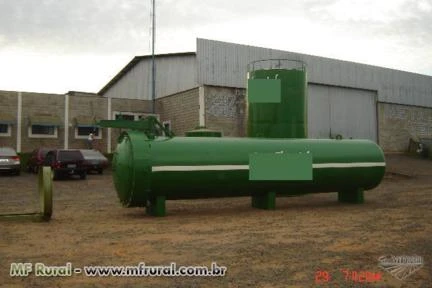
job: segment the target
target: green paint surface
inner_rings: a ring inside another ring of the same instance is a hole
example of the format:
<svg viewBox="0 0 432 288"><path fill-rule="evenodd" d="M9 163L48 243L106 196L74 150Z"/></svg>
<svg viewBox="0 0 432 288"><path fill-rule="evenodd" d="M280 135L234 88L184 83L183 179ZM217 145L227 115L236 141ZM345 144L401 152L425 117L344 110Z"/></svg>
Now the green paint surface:
<svg viewBox="0 0 432 288"><path fill-rule="evenodd" d="M249 103L281 103L281 80L277 79L248 79L248 99Z"/></svg>
<svg viewBox="0 0 432 288"><path fill-rule="evenodd" d="M299 154L273 153L258 153L249 155L249 180L274 181L282 180L289 181L301 181L312 180L313 175L312 164L312 155L303 153Z"/></svg>
<svg viewBox="0 0 432 288"><path fill-rule="evenodd" d="M276 103L264 102L255 102L249 101L262 94L263 85L268 84L253 85L247 90L249 102L248 103L248 137L261 138L307 138L307 97L306 84L307 86L306 72L301 70L272 69L270 70L258 70L250 72L250 78L248 81L256 82L254 81L267 82L271 83L276 80L281 82L280 101Z"/></svg>
<svg viewBox="0 0 432 288"><path fill-rule="evenodd" d="M253 195L252 196L252 207L259 209L270 210L274 210L276 207L276 193L274 192L264 192L262 193L257 193Z"/></svg>
<svg viewBox="0 0 432 288"><path fill-rule="evenodd" d="M349 191L360 188L367 190L377 187L384 175L385 167L327 168L313 169L312 180L308 181L284 180L250 181L248 169L188 171L174 171L152 172L152 167L159 166L230 165L250 165L250 154L274 154L282 151L286 154L313 154L313 164L328 163L384 162L384 154L378 145L371 141L365 140L295 139L268 139L217 137L159 137L150 141L143 132L135 131L127 131L120 137L113 161L113 171L114 183L121 202L128 207L146 206L148 201L158 196L164 196L166 200L251 196L266 192L275 192L278 197L311 193ZM288 172L299 168L283 159L279 161L288 165ZM297 160L296 165L306 165L306 160Z"/></svg>

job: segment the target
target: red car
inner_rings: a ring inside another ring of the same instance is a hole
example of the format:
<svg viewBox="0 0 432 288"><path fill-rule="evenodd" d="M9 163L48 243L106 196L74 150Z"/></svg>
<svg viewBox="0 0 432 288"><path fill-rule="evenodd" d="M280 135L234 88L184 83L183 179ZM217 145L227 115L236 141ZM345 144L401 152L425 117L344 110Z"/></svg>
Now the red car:
<svg viewBox="0 0 432 288"><path fill-rule="evenodd" d="M53 149L47 148L39 148L34 150L33 150L31 155L28 161L27 166L27 171L30 172L37 173L40 166L42 166L46 155L48 152L52 150Z"/></svg>

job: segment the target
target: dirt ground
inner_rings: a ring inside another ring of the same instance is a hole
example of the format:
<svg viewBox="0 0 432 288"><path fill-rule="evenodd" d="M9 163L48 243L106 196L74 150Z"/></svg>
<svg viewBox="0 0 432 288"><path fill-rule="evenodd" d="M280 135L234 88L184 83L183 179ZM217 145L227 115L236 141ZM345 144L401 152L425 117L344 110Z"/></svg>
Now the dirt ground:
<svg viewBox="0 0 432 288"><path fill-rule="evenodd" d="M337 193L307 195L302 197L278 198L276 211L264 211L251 208L249 198L216 199L167 202L167 218L148 217L142 208L124 208L119 204L109 171L103 175L89 175L87 180L72 179L54 182L54 212L52 220L46 223L27 221L0 221L0 287L374 287L432 287L432 161L412 158L402 155L387 155L387 175L379 188L365 192L365 203L361 205L337 203ZM140 261L150 265L168 265L172 262L182 265L210 265L212 261L228 268L225 277L90 277L81 274L68 277L38 277L32 274L27 277L9 277L11 262L41 263L59 266L71 262L74 268L92 265L137 265ZM0 176L0 213L29 212L37 210L36 176L24 173L20 176ZM378 258L385 255L418 255L424 258L424 266L404 281L398 280L378 267ZM346 279L342 269L357 272L366 271L383 275L378 282L362 283ZM325 283L326 271L332 279Z"/></svg>

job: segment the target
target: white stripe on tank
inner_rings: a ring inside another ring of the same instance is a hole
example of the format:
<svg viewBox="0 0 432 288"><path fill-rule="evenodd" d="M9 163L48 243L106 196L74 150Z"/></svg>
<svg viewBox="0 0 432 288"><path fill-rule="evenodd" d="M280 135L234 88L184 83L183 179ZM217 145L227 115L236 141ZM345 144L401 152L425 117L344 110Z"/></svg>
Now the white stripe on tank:
<svg viewBox="0 0 432 288"><path fill-rule="evenodd" d="M152 166L152 172L165 172L196 171L218 171L241 170L249 170L249 165L186 165L181 165L177 166ZM377 167L384 167L386 166L385 162L355 162L353 163L320 163L312 164L312 167L316 169L331 168L354 168Z"/></svg>
<svg viewBox="0 0 432 288"><path fill-rule="evenodd" d="M386 166L385 162L355 162L353 163L322 163L312 164L313 168L351 168L370 167L384 167Z"/></svg>

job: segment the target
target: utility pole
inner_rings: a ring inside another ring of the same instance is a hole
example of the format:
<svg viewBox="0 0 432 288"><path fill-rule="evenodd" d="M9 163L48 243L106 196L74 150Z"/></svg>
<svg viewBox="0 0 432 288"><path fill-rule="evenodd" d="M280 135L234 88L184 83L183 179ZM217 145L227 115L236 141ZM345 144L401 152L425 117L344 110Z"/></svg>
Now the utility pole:
<svg viewBox="0 0 432 288"><path fill-rule="evenodd" d="M155 109L156 96L156 73L155 52L155 36L156 28L155 23L156 25L155 17L156 19L155 1L157 0L151 0L152 2L152 72L151 91L152 101L151 110L154 115L156 113Z"/></svg>

